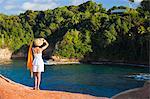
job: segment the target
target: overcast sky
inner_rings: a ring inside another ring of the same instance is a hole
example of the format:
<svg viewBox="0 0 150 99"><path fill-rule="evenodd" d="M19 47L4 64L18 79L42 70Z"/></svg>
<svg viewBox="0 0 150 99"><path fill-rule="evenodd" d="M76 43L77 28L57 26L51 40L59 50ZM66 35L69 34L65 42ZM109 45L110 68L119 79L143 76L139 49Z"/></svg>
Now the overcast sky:
<svg viewBox="0 0 150 99"><path fill-rule="evenodd" d="M13 15L21 13L26 11L27 10L42 10L53 9L57 7L64 6L74 5L78 5L84 2L88 1L90 0L0 0L0 13L1 13L9 15ZM114 6L126 6L131 7L131 6L129 3L128 0L92 0L97 3L102 3L104 7L108 9ZM137 6L142 0L135 0L135 4L133 5L132 6Z"/></svg>

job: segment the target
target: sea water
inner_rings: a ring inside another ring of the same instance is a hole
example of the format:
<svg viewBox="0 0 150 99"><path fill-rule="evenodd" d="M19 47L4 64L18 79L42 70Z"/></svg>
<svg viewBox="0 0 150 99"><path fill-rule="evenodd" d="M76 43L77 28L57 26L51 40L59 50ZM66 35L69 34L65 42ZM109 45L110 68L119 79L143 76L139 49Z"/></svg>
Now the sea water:
<svg viewBox="0 0 150 99"><path fill-rule="evenodd" d="M132 78L128 78L127 75L131 75L136 73L149 73L149 68L145 67L141 67L122 65L102 65L82 64L73 64L71 65L49 65L51 66L46 65L45 67L45 71L42 75L42 79L40 88L44 90L61 91L77 93L88 94L96 96L112 97L112 96L129 89L140 87L142 87L146 80L137 80ZM28 69L27 71L26 64L26 62L22 60L15 60L8 64L0 65L0 74L18 83L20 83L27 86L33 87L34 85L34 79L30 77L30 73Z"/></svg>

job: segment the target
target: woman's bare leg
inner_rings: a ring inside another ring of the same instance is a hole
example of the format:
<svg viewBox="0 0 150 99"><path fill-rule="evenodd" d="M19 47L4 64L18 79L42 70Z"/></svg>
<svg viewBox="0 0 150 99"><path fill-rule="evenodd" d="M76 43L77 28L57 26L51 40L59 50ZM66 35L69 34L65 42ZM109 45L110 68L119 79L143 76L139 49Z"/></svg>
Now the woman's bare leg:
<svg viewBox="0 0 150 99"><path fill-rule="evenodd" d="M41 77L41 72L38 72L37 75L37 88L39 91L40 87Z"/></svg>
<svg viewBox="0 0 150 99"><path fill-rule="evenodd" d="M37 89L37 72L34 72L34 90Z"/></svg>

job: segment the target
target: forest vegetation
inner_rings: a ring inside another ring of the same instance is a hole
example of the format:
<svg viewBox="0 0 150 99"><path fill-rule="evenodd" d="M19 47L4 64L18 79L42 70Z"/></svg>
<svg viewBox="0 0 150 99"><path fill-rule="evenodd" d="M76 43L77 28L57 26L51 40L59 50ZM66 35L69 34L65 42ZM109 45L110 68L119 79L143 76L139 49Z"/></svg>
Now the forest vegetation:
<svg viewBox="0 0 150 99"><path fill-rule="evenodd" d="M0 47L2 48L7 47L14 52L20 49L22 46L27 45L36 37L44 37L50 44L53 48L53 53L51 54L58 56L68 58L75 58L83 60L86 59L96 60L101 59L116 60L135 61L144 62L148 63L149 59L149 51L150 29L150 8L148 7L149 1L142 1L140 6L134 9L132 8L121 6L117 7L115 6L107 10L101 5L91 1L81 4L77 6L68 6L60 7L50 10L40 11L36 11L28 10L24 13L17 15L13 15L7 16L9 15L0 14ZM117 10L125 10L121 12L117 12Z"/></svg>

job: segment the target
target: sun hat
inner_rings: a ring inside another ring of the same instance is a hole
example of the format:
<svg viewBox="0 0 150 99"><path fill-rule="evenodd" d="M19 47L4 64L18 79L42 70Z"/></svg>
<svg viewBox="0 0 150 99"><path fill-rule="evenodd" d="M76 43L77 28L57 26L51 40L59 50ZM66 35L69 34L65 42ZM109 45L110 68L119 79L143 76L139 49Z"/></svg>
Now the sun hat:
<svg viewBox="0 0 150 99"><path fill-rule="evenodd" d="M37 38L35 39L34 40L34 44L35 46L39 46L43 45L43 38Z"/></svg>

